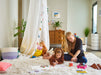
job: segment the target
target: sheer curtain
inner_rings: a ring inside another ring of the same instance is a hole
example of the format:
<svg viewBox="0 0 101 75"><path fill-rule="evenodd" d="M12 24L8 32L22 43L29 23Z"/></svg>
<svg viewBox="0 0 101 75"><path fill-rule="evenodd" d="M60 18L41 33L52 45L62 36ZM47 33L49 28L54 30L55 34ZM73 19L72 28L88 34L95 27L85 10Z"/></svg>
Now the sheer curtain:
<svg viewBox="0 0 101 75"><path fill-rule="evenodd" d="M37 47L37 45L42 39L44 41L47 48L48 50L49 48L49 35L48 22L47 7L47 0L30 0L29 11L28 16L27 23L24 35L21 46L20 51L25 54L30 55L32 56L35 52Z"/></svg>

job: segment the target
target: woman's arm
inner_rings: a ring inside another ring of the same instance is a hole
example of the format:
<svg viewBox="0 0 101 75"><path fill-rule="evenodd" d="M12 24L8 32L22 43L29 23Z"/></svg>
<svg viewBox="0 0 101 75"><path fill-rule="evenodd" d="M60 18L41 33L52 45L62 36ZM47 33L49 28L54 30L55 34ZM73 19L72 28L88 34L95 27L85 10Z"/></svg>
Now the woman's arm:
<svg viewBox="0 0 101 75"><path fill-rule="evenodd" d="M80 54L81 50L76 50L78 51L74 54L73 58L78 58L76 57Z"/></svg>
<svg viewBox="0 0 101 75"><path fill-rule="evenodd" d="M77 57L80 53L81 50L78 50L74 55L71 60L71 61L76 62L77 62Z"/></svg>
<svg viewBox="0 0 101 75"><path fill-rule="evenodd" d="M70 51L69 54L70 55L73 57L74 56Z"/></svg>

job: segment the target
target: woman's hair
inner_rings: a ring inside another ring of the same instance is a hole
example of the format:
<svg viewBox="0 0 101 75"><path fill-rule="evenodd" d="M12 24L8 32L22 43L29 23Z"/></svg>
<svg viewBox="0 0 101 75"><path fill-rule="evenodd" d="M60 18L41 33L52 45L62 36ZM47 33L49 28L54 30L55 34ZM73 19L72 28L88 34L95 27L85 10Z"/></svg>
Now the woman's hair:
<svg viewBox="0 0 101 75"><path fill-rule="evenodd" d="M74 35L70 32L67 32L66 34L66 38L70 36L70 35Z"/></svg>
<svg viewBox="0 0 101 75"><path fill-rule="evenodd" d="M57 53L61 53L61 57L65 56L64 55L64 51L60 48L55 48L54 52L56 56Z"/></svg>
<svg viewBox="0 0 101 75"><path fill-rule="evenodd" d="M66 37L65 45L67 48L66 47L67 52L70 52L72 47L72 43L66 38L74 34L70 33L72 32L67 32L66 35L65 39Z"/></svg>

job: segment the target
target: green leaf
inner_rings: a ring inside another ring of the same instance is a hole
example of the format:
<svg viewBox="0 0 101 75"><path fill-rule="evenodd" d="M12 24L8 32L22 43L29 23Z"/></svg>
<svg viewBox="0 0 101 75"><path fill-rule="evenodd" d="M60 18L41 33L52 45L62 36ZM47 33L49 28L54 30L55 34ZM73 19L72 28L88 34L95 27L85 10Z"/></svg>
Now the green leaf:
<svg viewBox="0 0 101 75"><path fill-rule="evenodd" d="M90 30L88 27L87 28L86 27L84 31L85 37L88 37Z"/></svg>
<svg viewBox="0 0 101 75"><path fill-rule="evenodd" d="M61 23L63 22L57 21L56 21L53 26L54 27L61 27Z"/></svg>
<svg viewBox="0 0 101 75"><path fill-rule="evenodd" d="M26 21L25 22L23 18L22 21L22 25L15 28L15 29L19 30L20 29L22 30L14 34L14 37L18 36L19 34L23 34L24 35L25 30L27 22Z"/></svg>
<svg viewBox="0 0 101 75"><path fill-rule="evenodd" d="M15 37L19 35L19 32L18 32L14 34L14 38Z"/></svg>
<svg viewBox="0 0 101 75"><path fill-rule="evenodd" d="M16 28L16 29L20 29L22 27L19 26L17 27Z"/></svg>

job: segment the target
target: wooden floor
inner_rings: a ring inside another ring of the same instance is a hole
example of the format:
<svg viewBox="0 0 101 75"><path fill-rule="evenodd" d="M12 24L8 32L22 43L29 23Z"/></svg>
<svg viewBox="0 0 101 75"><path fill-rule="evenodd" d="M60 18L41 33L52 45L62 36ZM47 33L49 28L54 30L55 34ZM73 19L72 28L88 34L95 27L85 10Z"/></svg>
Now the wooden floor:
<svg viewBox="0 0 101 75"><path fill-rule="evenodd" d="M101 58L101 50L96 51L96 50L87 49L87 52L90 52Z"/></svg>

